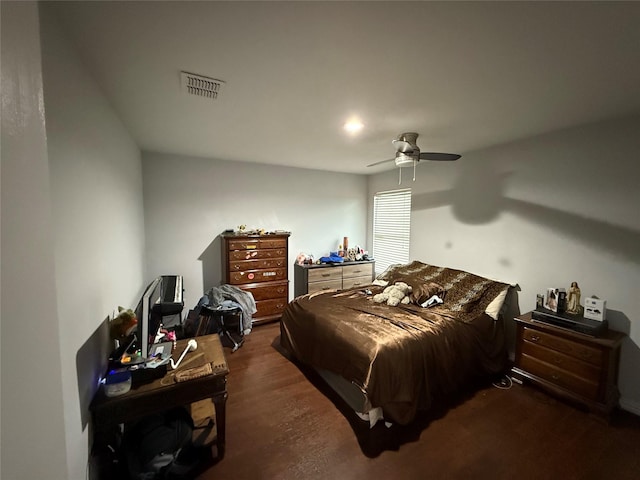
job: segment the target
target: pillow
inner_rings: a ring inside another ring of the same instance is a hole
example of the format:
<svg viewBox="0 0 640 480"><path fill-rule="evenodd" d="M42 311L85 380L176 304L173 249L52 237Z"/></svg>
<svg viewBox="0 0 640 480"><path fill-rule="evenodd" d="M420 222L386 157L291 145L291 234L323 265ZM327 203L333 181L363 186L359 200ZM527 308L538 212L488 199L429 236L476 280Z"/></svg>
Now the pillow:
<svg viewBox="0 0 640 480"><path fill-rule="evenodd" d="M486 308L485 313L491 317L492 319L497 320L505 301L510 285L507 285L494 299Z"/></svg>

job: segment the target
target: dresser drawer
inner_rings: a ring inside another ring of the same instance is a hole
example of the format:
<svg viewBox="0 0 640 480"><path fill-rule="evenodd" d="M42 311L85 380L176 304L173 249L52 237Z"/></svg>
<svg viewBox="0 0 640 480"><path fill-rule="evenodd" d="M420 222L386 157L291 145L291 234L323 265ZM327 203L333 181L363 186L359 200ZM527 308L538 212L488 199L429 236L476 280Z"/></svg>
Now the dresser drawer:
<svg viewBox="0 0 640 480"><path fill-rule="evenodd" d="M343 278L362 277L368 277L369 283L370 283L373 277L373 263L363 263L365 264L345 265L342 267L343 271Z"/></svg>
<svg viewBox="0 0 640 480"><path fill-rule="evenodd" d="M258 301L256 303L256 307L257 311L254 317L263 317L273 315L281 315L285 308L288 302L286 297L282 297L282 298L266 300Z"/></svg>
<svg viewBox="0 0 640 480"><path fill-rule="evenodd" d="M255 250L259 248L260 243L259 239L253 239L247 238L249 239L244 239L230 240L228 243L228 250Z"/></svg>
<svg viewBox="0 0 640 480"><path fill-rule="evenodd" d="M272 269L242 271L238 272L232 271L229 273L230 281L229 283L233 285L266 282L281 280L287 279L287 268L270 268Z"/></svg>
<svg viewBox="0 0 640 480"><path fill-rule="evenodd" d="M523 339L564 353L597 366L602 365L603 359L603 352L596 347L587 345L563 338L537 330L528 327L524 327L523 335Z"/></svg>
<svg viewBox="0 0 640 480"><path fill-rule="evenodd" d="M312 293L325 290L340 290L342 287L342 282L342 279L332 280L313 282L308 283L308 293Z"/></svg>
<svg viewBox="0 0 640 480"><path fill-rule="evenodd" d="M286 259L282 258L272 259L265 258L267 259L252 260L232 261L229 262L230 270L235 272L238 271L243 271L261 269L266 269L281 268L285 267L286 263Z"/></svg>
<svg viewBox="0 0 640 480"><path fill-rule="evenodd" d="M530 373L561 387L576 393L590 400L598 400L598 394L599 386L597 382L590 381L581 377L575 375L567 371L550 365L525 354L524 353L521 357L519 366Z"/></svg>
<svg viewBox="0 0 640 480"><path fill-rule="evenodd" d="M365 276L343 278L342 287L344 289L355 288L371 284L373 278L369 275Z"/></svg>
<svg viewBox="0 0 640 480"><path fill-rule="evenodd" d="M522 353L547 363L595 383L599 382L601 371L600 367L584 361L576 359L576 358L531 342L525 341L522 345Z"/></svg>
<svg viewBox="0 0 640 480"><path fill-rule="evenodd" d="M322 281L337 280L340 282L340 286L338 288L342 288L342 268L338 267L326 267L324 268L320 268L312 269L308 271L308 280L309 284L316 282Z"/></svg>
<svg viewBox="0 0 640 480"><path fill-rule="evenodd" d="M282 249L286 248L287 244L287 240L283 238L277 239L260 239L259 244L261 249Z"/></svg>
<svg viewBox="0 0 640 480"><path fill-rule="evenodd" d="M251 260L264 259L277 258L281 258L286 260L287 252L285 247L280 249L264 250L232 250L228 252L229 261Z"/></svg>
<svg viewBox="0 0 640 480"><path fill-rule="evenodd" d="M252 294L254 301L267 300L281 297L288 298L288 281L287 281L275 284L268 284L256 286L240 286L240 288Z"/></svg>

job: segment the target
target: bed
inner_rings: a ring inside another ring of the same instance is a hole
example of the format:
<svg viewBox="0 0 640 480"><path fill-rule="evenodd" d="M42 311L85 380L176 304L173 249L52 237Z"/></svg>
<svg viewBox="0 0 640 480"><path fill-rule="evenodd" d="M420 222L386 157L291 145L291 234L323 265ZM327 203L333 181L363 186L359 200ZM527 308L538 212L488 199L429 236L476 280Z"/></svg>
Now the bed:
<svg viewBox="0 0 640 480"><path fill-rule="evenodd" d="M450 397L481 378L488 378L504 371L507 363L504 326L499 316L505 302L510 285L460 270L430 265L415 260L411 264L390 266L371 286L306 294L291 301L283 313L280 325L280 342L285 351L301 362L315 369L361 418L368 420L372 427L378 420L405 425L411 422L419 411L428 410L434 402ZM373 300L385 287L403 282L422 295L410 303L393 306ZM421 307L418 303L436 291L445 302L429 308Z"/></svg>

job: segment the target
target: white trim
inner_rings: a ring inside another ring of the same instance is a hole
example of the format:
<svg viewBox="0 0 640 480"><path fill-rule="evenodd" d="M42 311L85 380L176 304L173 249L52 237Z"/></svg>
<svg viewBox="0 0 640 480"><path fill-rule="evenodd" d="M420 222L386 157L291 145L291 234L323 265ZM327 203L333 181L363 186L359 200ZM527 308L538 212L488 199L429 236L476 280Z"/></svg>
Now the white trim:
<svg viewBox="0 0 640 480"><path fill-rule="evenodd" d="M638 401L624 398L620 398L619 404L621 409L625 410L638 416L640 416L640 402Z"/></svg>

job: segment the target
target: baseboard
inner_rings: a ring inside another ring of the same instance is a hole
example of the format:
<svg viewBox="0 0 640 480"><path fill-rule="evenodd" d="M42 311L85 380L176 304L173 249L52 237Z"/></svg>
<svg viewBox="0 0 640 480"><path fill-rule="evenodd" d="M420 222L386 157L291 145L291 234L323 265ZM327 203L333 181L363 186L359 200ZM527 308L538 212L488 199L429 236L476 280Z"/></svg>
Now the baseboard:
<svg viewBox="0 0 640 480"><path fill-rule="evenodd" d="M640 402L624 398L620 398L619 403L620 407L624 410L632 413L640 417Z"/></svg>

